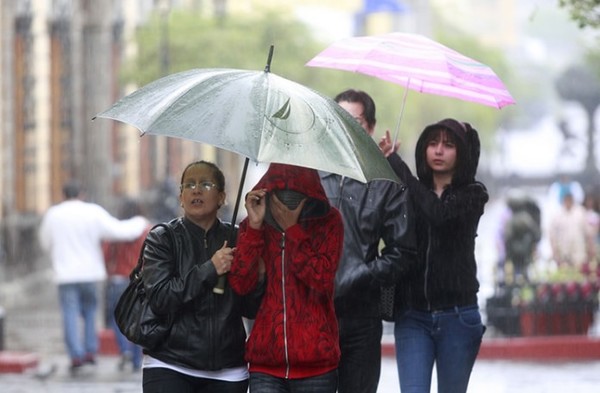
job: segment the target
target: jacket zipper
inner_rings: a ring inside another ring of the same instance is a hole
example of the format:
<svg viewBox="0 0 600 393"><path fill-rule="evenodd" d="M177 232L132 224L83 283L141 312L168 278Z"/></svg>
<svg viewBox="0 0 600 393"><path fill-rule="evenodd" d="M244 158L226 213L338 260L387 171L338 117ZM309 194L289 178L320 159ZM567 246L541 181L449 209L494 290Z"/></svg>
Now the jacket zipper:
<svg viewBox="0 0 600 393"><path fill-rule="evenodd" d="M342 176L340 177L339 190L339 195L336 208L339 210L341 206L342 202L342 198L343 198L342 194L344 187L345 181L344 183L345 177L346 176Z"/></svg>
<svg viewBox="0 0 600 393"><path fill-rule="evenodd" d="M290 368L289 359L288 349L287 328L287 303L285 287L286 287L285 282L285 232L282 232L281 245L281 270L282 278L281 282L282 288L283 315L284 349L284 353L286 366L285 377L287 380L289 377Z"/></svg>
<svg viewBox="0 0 600 393"><path fill-rule="evenodd" d="M430 260L429 255L430 257L431 239L431 226L429 226L428 229L428 243L426 253L426 265L424 273L424 297L427 303L427 310L431 312L431 305L428 296L428 275L430 264Z"/></svg>

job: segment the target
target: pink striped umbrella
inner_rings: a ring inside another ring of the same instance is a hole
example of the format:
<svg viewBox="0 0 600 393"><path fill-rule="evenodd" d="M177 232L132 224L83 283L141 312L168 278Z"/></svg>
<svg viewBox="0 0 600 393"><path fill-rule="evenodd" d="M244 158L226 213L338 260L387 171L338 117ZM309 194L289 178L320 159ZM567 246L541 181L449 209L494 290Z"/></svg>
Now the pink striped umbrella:
<svg viewBox="0 0 600 393"><path fill-rule="evenodd" d="M454 97L462 100L474 102L498 108L515 103L513 98L499 78L491 68L456 51L422 35L397 32L379 35L347 38L334 43L308 62L307 66L330 68L356 72L372 76L404 86L408 89L437 95Z"/></svg>

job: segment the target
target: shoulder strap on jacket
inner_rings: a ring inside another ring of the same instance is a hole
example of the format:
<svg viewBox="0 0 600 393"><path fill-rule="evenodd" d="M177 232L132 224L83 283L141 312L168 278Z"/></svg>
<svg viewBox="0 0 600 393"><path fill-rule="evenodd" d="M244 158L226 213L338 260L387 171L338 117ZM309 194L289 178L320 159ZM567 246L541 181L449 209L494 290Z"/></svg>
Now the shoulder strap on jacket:
<svg viewBox="0 0 600 393"><path fill-rule="evenodd" d="M143 259L144 250L147 243L147 239L145 239L140 249L140 252L138 257L138 261L135 267L130 274L130 280L138 276L139 272L143 269L144 260ZM174 237L173 232L171 226L167 223L158 223L151 228L150 232L156 228L161 226L165 228L166 233L168 234L173 245L174 243Z"/></svg>

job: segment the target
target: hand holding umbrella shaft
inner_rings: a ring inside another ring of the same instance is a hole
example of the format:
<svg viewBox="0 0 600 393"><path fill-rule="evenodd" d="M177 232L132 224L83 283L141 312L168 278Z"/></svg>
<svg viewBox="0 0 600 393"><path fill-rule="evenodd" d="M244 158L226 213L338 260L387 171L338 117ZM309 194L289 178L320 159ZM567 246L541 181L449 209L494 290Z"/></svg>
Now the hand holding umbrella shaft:
<svg viewBox="0 0 600 393"><path fill-rule="evenodd" d="M388 157L399 149L401 142L397 142L393 143L391 137L389 130L386 130L386 131L385 135L381 137L379 144L378 144L380 149L385 157Z"/></svg>
<svg viewBox="0 0 600 393"><path fill-rule="evenodd" d="M232 262L234 257L235 248L227 247L227 241L225 241L223 247L216 251L211 260L216 270L218 275L222 275L230 271Z"/></svg>

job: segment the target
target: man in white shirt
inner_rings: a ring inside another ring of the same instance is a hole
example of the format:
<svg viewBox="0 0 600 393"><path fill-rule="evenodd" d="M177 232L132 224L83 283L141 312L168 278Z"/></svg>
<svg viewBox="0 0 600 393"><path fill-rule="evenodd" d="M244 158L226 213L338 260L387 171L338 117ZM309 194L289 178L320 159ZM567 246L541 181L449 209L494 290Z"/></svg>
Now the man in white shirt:
<svg viewBox="0 0 600 393"><path fill-rule="evenodd" d="M49 254L55 274L55 281L58 286L59 299L63 317L64 339L71 362L70 371L74 376L86 365L94 365L98 346L96 327L96 318L98 298L98 284L106 279L106 270L101 246L102 240L132 240L140 236L147 226L147 221L142 216L121 221L115 218L99 205L80 200L80 187L76 182L70 182L63 187L64 201L48 209L42 221L39 233L39 238L42 249ZM81 316L84 322L83 339L80 334L79 320Z"/></svg>

